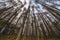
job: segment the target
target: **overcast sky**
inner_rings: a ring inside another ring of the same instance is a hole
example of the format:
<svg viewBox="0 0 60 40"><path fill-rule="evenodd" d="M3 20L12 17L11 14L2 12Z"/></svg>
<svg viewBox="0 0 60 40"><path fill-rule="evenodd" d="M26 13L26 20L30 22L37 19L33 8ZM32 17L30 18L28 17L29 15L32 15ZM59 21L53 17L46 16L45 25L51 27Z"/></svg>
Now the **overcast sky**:
<svg viewBox="0 0 60 40"><path fill-rule="evenodd" d="M3 2L8 0L0 0L0 2Z"/></svg>

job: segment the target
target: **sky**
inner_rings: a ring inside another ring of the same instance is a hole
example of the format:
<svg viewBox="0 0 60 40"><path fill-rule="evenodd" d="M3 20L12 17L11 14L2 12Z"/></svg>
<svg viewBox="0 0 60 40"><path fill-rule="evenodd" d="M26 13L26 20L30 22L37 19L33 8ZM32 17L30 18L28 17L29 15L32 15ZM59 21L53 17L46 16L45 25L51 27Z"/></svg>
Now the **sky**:
<svg viewBox="0 0 60 40"><path fill-rule="evenodd" d="M6 0L0 0L0 2L4 2Z"/></svg>

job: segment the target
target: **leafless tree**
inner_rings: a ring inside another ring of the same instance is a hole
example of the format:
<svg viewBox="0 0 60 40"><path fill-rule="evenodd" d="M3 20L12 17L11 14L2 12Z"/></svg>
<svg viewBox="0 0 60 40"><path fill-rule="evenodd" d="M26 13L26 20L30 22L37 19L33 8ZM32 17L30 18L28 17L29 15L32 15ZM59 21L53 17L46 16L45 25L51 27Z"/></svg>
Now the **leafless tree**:
<svg viewBox="0 0 60 40"><path fill-rule="evenodd" d="M45 4L41 4L35 1L35 0L30 0L28 1L28 0L14 0L13 1L11 0L11 2L13 5L9 7L9 6L7 7L8 4L6 6L4 6L4 8L0 9L0 33L3 33L5 30L7 31L7 28L9 31L8 33L10 33L11 31L15 31L17 29L18 30L18 32L16 31L17 32L16 34L19 35L17 37L16 40L22 40L22 37L24 39L23 36L27 37L32 36L33 37L32 40L38 40L43 37L44 38L45 37L45 38L48 38L48 37L60 37L60 16L59 16L60 15L59 13L59 10L56 10L54 8L50 7ZM36 36L37 38L35 38ZM58 13L58 14L57 13ZM18 29L17 28L18 28Z"/></svg>

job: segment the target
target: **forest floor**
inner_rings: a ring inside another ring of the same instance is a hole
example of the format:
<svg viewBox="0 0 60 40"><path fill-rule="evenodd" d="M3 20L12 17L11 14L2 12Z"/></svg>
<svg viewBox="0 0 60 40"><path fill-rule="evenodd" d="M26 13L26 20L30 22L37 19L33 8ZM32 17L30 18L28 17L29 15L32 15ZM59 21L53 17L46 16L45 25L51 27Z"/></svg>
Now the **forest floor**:
<svg viewBox="0 0 60 40"><path fill-rule="evenodd" d="M15 35L0 35L0 40L16 40L17 36ZM22 36L24 37L20 39L22 40L38 40L36 38L32 37L28 37ZM39 38L39 40L60 40L60 39L52 38L46 38L48 39L43 38ZM33 39L33 38L34 38L35 39Z"/></svg>

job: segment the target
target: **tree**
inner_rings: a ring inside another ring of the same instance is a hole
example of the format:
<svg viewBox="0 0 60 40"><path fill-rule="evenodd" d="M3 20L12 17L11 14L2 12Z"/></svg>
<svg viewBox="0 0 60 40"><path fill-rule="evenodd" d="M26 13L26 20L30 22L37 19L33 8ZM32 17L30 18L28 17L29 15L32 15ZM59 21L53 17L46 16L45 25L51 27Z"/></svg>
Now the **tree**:
<svg viewBox="0 0 60 40"><path fill-rule="evenodd" d="M14 5L8 8L7 7L4 9L5 8L1 9L0 16L0 21L1 19L0 24L1 25L2 25L0 32L1 33L3 33L6 28L8 29L8 28L12 27L16 28L15 27L19 28L19 30L18 35L16 40L21 40L23 37L24 35L25 37L29 36L38 37L36 38L32 38L32 40L34 39L37 40L41 38L39 37L43 38L41 37L45 38L44 37L46 38L51 37L60 37L60 18L59 20L60 15L59 17L60 13L59 15L55 13L57 13L57 10L54 9L50 7L43 4L39 4L41 3L34 1L36 0L28 0L30 1L24 0L14 0L10 2L17 5ZM13 23L14 26L12 26ZM15 28L14 30L16 30ZM59 11L58 10L58 12L59 12ZM57 26L58 26L58 27L57 28Z"/></svg>

